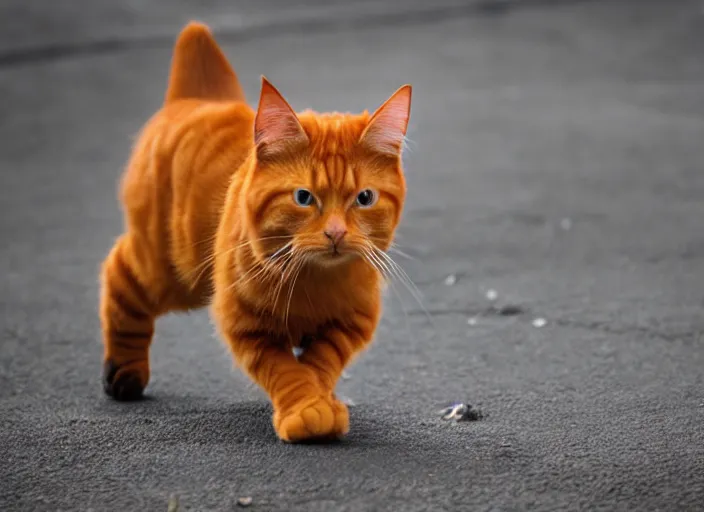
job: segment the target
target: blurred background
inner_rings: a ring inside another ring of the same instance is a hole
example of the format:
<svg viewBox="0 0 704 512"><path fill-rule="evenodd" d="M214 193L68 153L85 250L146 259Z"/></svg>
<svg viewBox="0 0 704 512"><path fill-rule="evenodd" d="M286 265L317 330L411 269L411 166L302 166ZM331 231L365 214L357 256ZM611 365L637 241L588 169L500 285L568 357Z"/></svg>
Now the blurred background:
<svg viewBox="0 0 704 512"><path fill-rule="evenodd" d="M703 510L704 497L704 230L704 6L700 0L378 0L374 1L186 0L0 0L0 219L0 510L167 510L227 510L247 504L257 510ZM287 446L276 442L265 397L235 370L205 311L160 320L152 352L152 379L144 402L123 405L104 398L100 385L101 349L97 316L98 266L123 227L115 189L136 132L162 103L174 38L191 18L209 24L240 77L251 105L256 104L262 73L278 87L296 110L372 111L404 82L414 86L406 170L410 191L397 245L411 258L397 258L421 291L423 308L399 282L390 292L375 344L349 371L339 388L352 407L349 439L335 446ZM457 401L482 409L481 421L444 421L437 411Z"/></svg>

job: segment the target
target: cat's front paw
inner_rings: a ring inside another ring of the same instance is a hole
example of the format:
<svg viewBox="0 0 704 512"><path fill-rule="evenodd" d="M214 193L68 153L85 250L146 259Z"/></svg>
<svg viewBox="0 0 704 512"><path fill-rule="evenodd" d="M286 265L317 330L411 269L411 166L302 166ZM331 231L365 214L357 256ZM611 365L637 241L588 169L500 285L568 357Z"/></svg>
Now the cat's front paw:
<svg viewBox="0 0 704 512"><path fill-rule="evenodd" d="M333 440L343 437L349 430L349 416L347 406L331 395L329 396L322 396L303 401L284 411L276 411L274 415L274 427L280 439L287 442L297 442L309 440Z"/></svg>
<svg viewBox="0 0 704 512"><path fill-rule="evenodd" d="M119 401L128 401L141 399L149 378L149 369L147 361L139 361L118 366L113 360L109 359L104 362L103 369L103 388L105 393L109 396Z"/></svg>

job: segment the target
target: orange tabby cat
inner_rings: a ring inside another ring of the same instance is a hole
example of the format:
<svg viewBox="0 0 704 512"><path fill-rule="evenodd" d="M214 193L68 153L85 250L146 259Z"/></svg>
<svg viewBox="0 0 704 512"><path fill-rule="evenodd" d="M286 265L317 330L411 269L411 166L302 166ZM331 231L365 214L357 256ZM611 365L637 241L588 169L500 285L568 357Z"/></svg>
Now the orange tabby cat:
<svg viewBox="0 0 704 512"><path fill-rule="evenodd" d="M104 341L104 390L118 401L140 398L149 378L149 348L156 318L170 311L188 310L212 304L212 316L238 363L268 394L274 407L273 423L278 436L285 441L340 437L348 431L348 410L333 393L344 366L371 341L380 316L381 269L387 268L386 256L402 211L406 191L400 156L410 111L411 87L402 87L372 115L304 112L297 115L269 82L264 78L257 112L248 107L238 79L205 25L190 23L177 40L165 104L145 126L135 146L123 178L121 196L127 226L103 264L100 314ZM295 348L306 348L299 358L292 353Z"/></svg>

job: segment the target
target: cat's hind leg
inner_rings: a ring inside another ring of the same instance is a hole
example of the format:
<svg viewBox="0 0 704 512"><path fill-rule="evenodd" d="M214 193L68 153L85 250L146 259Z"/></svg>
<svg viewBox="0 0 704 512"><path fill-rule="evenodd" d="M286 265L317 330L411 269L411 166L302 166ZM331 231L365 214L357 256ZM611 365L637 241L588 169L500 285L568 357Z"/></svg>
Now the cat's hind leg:
<svg viewBox="0 0 704 512"><path fill-rule="evenodd" d="M106 394L120 401L140 399L149 379L149 348L153 336L155 319L157 315L153 291L149 287L149 279L136 255L131 237L128 233L119 239L103 263L101 274L100 316L104 348L103 371L103 387Z"/></svg>

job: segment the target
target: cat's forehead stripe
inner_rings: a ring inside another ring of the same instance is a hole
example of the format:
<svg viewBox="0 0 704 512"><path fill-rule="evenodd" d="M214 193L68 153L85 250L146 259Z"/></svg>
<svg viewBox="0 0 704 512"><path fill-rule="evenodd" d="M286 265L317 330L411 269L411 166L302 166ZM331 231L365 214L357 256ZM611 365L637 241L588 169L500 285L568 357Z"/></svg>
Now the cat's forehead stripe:
<svg viewBox="0 0 704 512"><path fill-rule="evenodd" d="M330 181L337 190L343 186L346 169L346 161L341 155L334 155L329 157L326 166Z"/></svg>
<svg viewBox="0 0 704 512"><path fill-rule="evenodd" d="M299 115L301 122L309 136L314 157L324 160L328 155L346 155L353 151L367 123L369 113L355 114L328 113L320 114L308 111Z"/></svg>
<svg viewBox="0 0 704 512"><path fill-rule="evenodd" d="M356 180L354 173L347 159L341 155L330 155L323 160L316 161L311 167L312 176L310 181L316 190L321 191L335 190L342 193L347 193L354 189Z"/></svg>
<svg viewBox="0 0 704 512"><path fill-rule="evenodd" d="M301 114L301 121L309 135L313 160L311 183L320 191L334 189L343 194L355 193L357 178L351 163L359 138L367 122L368 114L363 112L361 115L334 113L319 114L309 111Z"/></svg>
<svg viewBox="0 0 704 512"><path fill-rule="evenodd" d="M323 162L319 162L313 166L314 170L314 173L312 181L314 185L317 190L327 190L331 186L326 166Z"/></svg>

